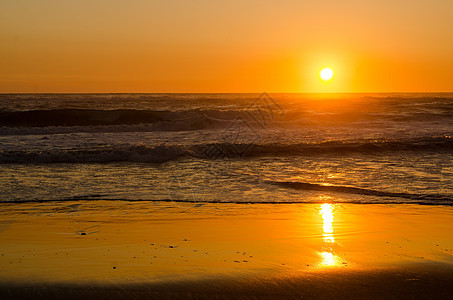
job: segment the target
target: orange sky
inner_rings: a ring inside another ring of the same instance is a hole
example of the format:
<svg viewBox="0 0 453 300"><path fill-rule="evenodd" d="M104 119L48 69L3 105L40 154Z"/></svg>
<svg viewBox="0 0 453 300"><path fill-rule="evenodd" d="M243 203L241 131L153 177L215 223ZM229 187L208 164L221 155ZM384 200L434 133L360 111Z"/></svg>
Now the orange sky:
<svg viewBox="0 0 453 300"><path fill-rule="evenodd" d="M205 0L132 0L128 1L110 0L42 0L38 1L16 0L2 0L0 6L0 92L276 92L430 92L453 91L453 0L338 1L325 1ZM323 66L330 66L335 72L334 80L327 83L319 81L318 72Z"/></svg>

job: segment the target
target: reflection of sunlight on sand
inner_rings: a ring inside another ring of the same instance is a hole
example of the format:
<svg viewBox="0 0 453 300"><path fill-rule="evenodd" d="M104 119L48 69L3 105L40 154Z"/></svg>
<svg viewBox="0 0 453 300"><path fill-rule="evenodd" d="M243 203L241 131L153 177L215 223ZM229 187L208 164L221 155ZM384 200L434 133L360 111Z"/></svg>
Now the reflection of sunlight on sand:
<svg viewBox="0 0 453 300"><path fill-rule="evenodd" d="M321 252L320 255L321 255L323 259L321 263L324 266L333 266L338 265L340 264L339 257L329 252Z"/></svg>
<svg viewBox="0 0 453 300"><path fill-rule="evenodd" d="M323 224L323 238L326 243L334 243L335 239L333 233L333 205L328 203L322 204L319 212L322 218ZM339 257L328 251L319 252L322 258L321 266L332 266L339 265L340 263Z"/></svg>
<svg viewBox="0 0 453 300"><path fill-rule="evenodd" d="M332 243L334 242L333 229L332 222L333 224L333 219L332 204L325 203L321 205L320 215L321 214L323 221L323 231L324 241Z"/></svg>

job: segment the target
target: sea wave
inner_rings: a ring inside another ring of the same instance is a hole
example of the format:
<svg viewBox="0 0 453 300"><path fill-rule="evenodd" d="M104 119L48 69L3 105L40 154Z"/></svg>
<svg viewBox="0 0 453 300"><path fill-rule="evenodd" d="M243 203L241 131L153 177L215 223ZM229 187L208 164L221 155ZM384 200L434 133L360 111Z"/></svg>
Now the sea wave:
<svg viewBox="0 0 453 300"><path fill-rule="evenodd" d="M435 194L420 194L410 193L394 192L382 191L371 189L352 187L348 186L330 185L326 185L314 183L301 182L287 181L266 181L266 183L276 185L281 187L299 190L317 191L360 195L380 197L401 198L419 201L439 202L444 203L453 202L453 197L449 195Z"/></svg>
<svg viewBox="0 0 453 300"><path fill-rule="evenodd" d="M190 150L182 146L170 146L164 145L154 146L140 145L121 145L96 147L77 149L63 149L43 151L4 151L0 152L0 163L82 163L97 163L120 162L139 162L160 163L176 159L182 156L186 156L190 155Z"/></svg>
<svg viewBox="0 0 453 300"><path fill-rule="evenodd" d="M57 109L55 110L4 111L0 113L0 126L9 127L26 127L71 126L96 126L119 125L156 124L166 124L160 129L175 130L188 130L201 129L218 125L224 125L239 118L246 118L253 119L253 116L260 113L259 111L217 110L205 110L197 109L178 111L135 110L128 109L114 110L67 109ZM168 125L170 121L174 125Z"/></svg>
<svg viewBox="0 0 453 300"><path fill-rule="evenodd" d="M151 131L166 131L197 130L223 128L229 126L233 123L237 124L241 122L248 126L304 126L318 124L324 125L355 124L363 125L376 123L387 125L405 123L424 123L443 122L446 126L453 123L453 109L451 105L435 108L427 107L409 110L405 108L395 111L389 109L372 111L357 110L345 111L315 110L301 107L287 108L284 111L270 107L261 107L257 106L240 109L214 108L208 109L172 110L146 110L124 109L110 110L88 109L66 109L15 111L0 111L0 133L17 132L17 128L31 128L35 131L39 128L53 127L48 132L66 132L68 127L94 127L98 126L106 128L110 126L134 126L141 125L141 128ZM130 127L127 131L132 131L135 127ZM103 130L92 128L88 130Z"/></svg>
<svg viewBox="0 0 453 300"><path fill-rule="evenodd" d="M333 154L338 155L355 154L378 154L383 152L402 151L424 151L453 153L453 142L450 136L435 138L427 138L404 141L385 141L367 140L352 142L335 141L331 142L283 144L279 143L265 144L243 143L212 143L185 145L159 145L153 146L145 144L120 144L101 146L93 146L89 148L59 149L45 150L14 150L0 151L0 163L95 163L118 162L139 162L160 163L186 157L192 157L204 159L230 159L260 157L300 156L309 155L328 155Z"/></svg>

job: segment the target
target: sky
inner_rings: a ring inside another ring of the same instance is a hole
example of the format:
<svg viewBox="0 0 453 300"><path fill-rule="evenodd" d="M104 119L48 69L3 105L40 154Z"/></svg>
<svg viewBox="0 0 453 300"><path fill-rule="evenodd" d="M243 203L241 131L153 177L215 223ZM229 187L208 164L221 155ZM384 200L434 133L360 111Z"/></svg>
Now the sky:
<svg viewBox="0 0 453 300"><path fill-rule="evenodd" d="M453 0L396 0L366 1L360 0L324 1L208 0L131 0L127 1L109 0L2 0L0 4L0 93L31 92L304 92L453 92ZM329 67L336 73L331 81L321 82L318 73L324 67Z"/></svg>

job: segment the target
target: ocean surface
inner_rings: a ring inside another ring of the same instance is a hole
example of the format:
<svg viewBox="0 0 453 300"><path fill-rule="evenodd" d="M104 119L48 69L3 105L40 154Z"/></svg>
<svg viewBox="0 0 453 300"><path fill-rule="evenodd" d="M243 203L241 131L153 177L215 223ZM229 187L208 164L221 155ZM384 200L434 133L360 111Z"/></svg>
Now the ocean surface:
<svg viewBox="0 0 453 300"><path fill-rule="evenodd" d="M410 203L430 205L453 205L453 93L411 94L264 94L0 94L0 202L103 200L194 202L200 205L207 202L232 203Z"/></svg>

